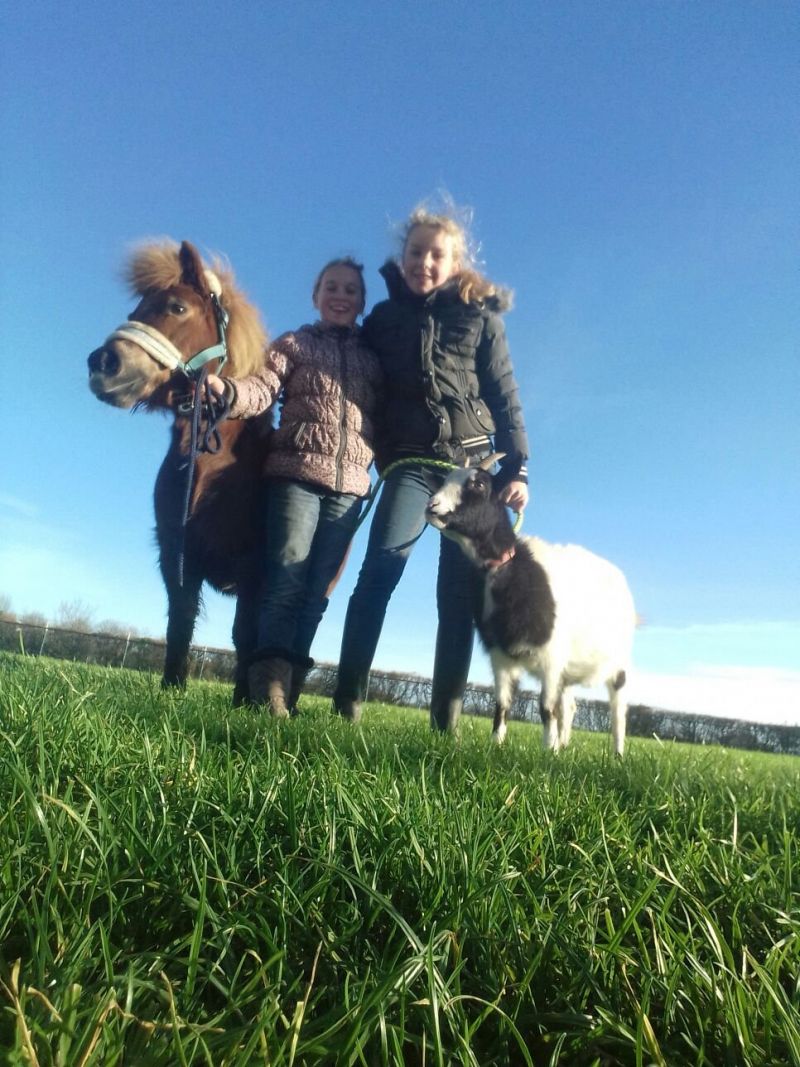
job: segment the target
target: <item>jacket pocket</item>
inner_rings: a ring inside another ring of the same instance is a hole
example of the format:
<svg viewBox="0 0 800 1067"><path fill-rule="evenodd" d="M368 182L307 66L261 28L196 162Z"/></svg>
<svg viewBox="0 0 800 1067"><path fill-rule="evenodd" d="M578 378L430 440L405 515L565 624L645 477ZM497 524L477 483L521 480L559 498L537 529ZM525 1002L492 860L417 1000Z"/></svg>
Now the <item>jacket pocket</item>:
<svg viewBox="0 0 800 1067"><path fill-rule="evenodd" d="M466 399L468 409L477 428L487 434L494 434L496 428L494 420L485 402L479 397L475 397L468 395Z"/></svg>

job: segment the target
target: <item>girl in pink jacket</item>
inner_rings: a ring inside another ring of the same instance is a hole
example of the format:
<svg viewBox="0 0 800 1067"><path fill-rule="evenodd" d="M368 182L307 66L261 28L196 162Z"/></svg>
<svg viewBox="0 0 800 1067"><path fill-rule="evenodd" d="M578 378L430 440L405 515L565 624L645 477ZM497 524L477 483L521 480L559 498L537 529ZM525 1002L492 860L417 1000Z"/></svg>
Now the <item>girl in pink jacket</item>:
<svg viewBox="0 0 800 1067"><path fill-rule="evenodd" d="M374 422L382 390L382 373L377 359L362 341L356 320L366 306L362 265L348 257L329 261L316 279L312 299L320 320L282 335L270 346L262 372L242 379L208 377L208 385L215 393L227 395L230 417L254 417L281 400L281 413L264 466L266 515L262 595L258 623L258 648L248 674L252 702L267 705L272 715L284 717L293 710L312 662L309 651L328 602L328 592L345 559L370 482L375 434Z"/></svg>

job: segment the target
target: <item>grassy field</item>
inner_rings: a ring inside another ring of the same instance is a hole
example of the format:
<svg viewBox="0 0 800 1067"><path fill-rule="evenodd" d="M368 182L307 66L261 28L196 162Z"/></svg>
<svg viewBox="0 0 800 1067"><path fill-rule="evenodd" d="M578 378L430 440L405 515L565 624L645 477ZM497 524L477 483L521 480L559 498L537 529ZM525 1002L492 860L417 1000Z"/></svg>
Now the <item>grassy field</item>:
<svg viewBox="0 0 800 1067"><path fill-rule="evenodd" d="M329 715L325 701L307 698L301 718L280 724L251 711L229 711L227 687L197 684L181 695L163 694L154 677L2 654L0 661L0 1048L6 1064L212 1064L558 1064L563 1065L800 1064L800 759L633 740L624 761L609 759L607 738L577 733L571 750L554 758L541 751L539 729L513 723L504 749L491 748L487 721L466 720L458 742L431 734L424 714L371 705L358 729Z"/></svg>

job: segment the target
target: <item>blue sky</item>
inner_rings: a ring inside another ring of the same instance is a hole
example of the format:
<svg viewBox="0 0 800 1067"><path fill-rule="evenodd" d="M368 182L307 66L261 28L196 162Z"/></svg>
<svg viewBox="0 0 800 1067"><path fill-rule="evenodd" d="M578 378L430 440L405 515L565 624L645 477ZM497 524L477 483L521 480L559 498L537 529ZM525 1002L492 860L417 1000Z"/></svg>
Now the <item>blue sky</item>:
<svg viewBox="0 0 800 1067"><path fill-rule="evenodd" d="M4 391L0 503L0 589L17 612L39 611L51 618L66 601L156 636L165 630L165 603L152 542L151 490L167 440L167 422L156 416L126 414L98 404L87 389L85 357L132 308L118 276L127 245L143 237L165 234L226 255L274 335L314 318L309 293L317 267L333 255L355 253L367 266L368 304L384 296L376 268L395 248L396 226L419 200L443 189L474 210L474 231L488 275L517 291L507 330L532 442L531 501L524 528L553 540L580 542L617 562L627 574L645 625L637 634L631 699L666 707L800 722L800 497L798 247L800 7L791 2L747 2L414 4L198 3L33 3L7 12L0 52L2 339ZM436 534L427 531L392 602L375 666L430 674L433 653ZM364 551L361 533L313 649L319 659L336 661L344 611ZM228 647L233 606L211 594L196 639ZM489 680L487 659L476 653L472 678Z"/></svg>

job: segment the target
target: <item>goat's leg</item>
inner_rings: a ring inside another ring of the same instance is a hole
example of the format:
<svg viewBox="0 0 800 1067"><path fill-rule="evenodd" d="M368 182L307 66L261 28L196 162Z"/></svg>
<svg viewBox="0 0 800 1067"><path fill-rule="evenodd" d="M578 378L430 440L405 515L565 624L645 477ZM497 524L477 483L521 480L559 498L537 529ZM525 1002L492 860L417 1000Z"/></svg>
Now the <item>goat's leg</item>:
<svg viewBox="0 0 800 1067"><path fill-rule="evenodd" d="M540 715L543 725L543 743L544 747L554 752L558 751L560 746L559 727L559 721L562 715L561 706L562 689L559 680L544 676L540 696Z"/></svg>
<svg viewBox="0 0 800 1067"><path fill-rule="evenodd" d="M498 745L503 743L507 732L506 718L507 714L507 709L500 701L496 699L493 724L492 739Z"/></svg>
<svg viewBox="0 0 800 1067"><path fill-rule="evenodd" d="M612 740L614 752L617 757L622 757L624 753L626 726L627 702L622 692L626 679L626 672L620 669L614 677L608 680L607 685L611 723Z"/></svg>
<svg viewBox="0 0 800 1067"><path fill-rule="evenodd" d="M560 707L559 738L560 747L565 748L569 744L575 711L575 702L573 694L570 689L566 688L562 691L559 706Z"/></svg>
<svg viewBox="0 0 800 1067"><path fill-rule="evenodd" d="M510 709L516 677L515 673L509 670L507 666L493 659L492 664L494 673L495 691L495 711L493 725L492 740L498 745L503 743L507 730L507 716Z"/></svg>

